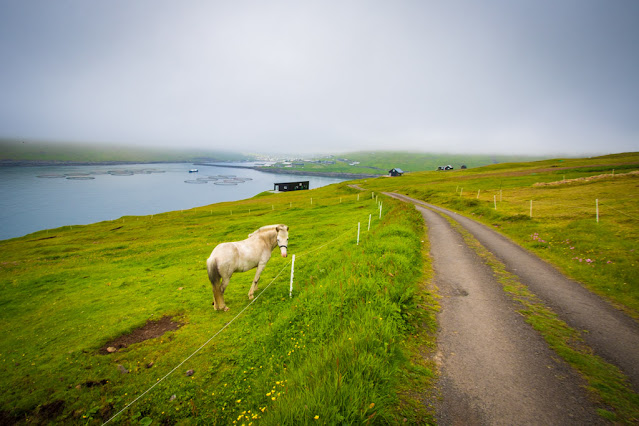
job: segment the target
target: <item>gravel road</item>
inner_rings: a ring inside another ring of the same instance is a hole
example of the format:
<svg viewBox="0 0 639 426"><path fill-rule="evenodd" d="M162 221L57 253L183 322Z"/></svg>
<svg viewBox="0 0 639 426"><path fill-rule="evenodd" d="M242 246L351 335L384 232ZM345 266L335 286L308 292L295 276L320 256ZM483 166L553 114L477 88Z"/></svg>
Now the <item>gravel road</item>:
<svg viewBox="0 0 639 426"><path fill-rule="evenodd" d="M586 330L585 337L596 353L622 369L629 377L636 390L639 379L639 327L636 322L561 274L548 264L488 227L444 209L402 195L385 194L415 204L427 223L436 284L442 297L438 337L441 401L436 410L439 424L558 424L601 424L606 422L598 416L584 389L585 382L548 347L539 334L528 325L493 276L492 272L440 214L446 214L455 219L506 265L508 271L518 276L520 281L552 308L563 320L578 330Z"/></svg>

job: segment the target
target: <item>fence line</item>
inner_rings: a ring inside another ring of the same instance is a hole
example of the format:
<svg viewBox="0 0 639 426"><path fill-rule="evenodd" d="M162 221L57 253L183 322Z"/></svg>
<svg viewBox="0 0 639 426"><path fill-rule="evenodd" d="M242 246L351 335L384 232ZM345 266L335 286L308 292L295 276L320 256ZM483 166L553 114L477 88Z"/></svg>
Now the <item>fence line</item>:
<svg viewBox="0 0 639 426"><path fill-rule="evenodd" d="M233 318L228 322L190 355L181 362L164 376L158 380L145 391L128 404L117 413L103 423L103 426L109 423L134 404L167 378L185 363L200 351L225 329L238 318L268 289L289 265L292 265L292 261L287 261L277 274L261 292L252 300ZM352 232L351 230L348 230L322 245L311 250L302 253L296 256L304 256L317 251L329 245L338 239ZM292 293L293 278L291 275L291 292ZM293 259L295 259L295 255L293 255Z"/></svg>
<svg viewBox="0 0 639 426"><path fill-rule="evenodd" d="M233 318L190 355L181 362L169 372L136 398L108 420L102 424L106 425L126 410L168 377L186 362L190 359L213 340L218 335L239 317L246 309L252 305L281 274L290 262L287 262L284 266L265 288L252 300Z"/></svg>
<svg viewBox="0 0 639 426"><path fill-rule="evenodd" d="M539 209L544 207L553 206L560 208L579 209L588 210L592 211L593 216L596 220L602 206L634 220L639 220L639 217L625 212L609 205L606 200L595 198L585 201L583 199L573 202L567 202L550 198L532 199L524 199L520 197L516 200L506 201L506 206L516 210L518 206L521 206L522 213L527 210L529 216L533 218L533 202L534 200L535 211L539 212ZM481 203L485 202L491 204L491 209L497 210L502 201L497 199L497 194L498 190L484 190L482 194L494 192L492 201L479 199L480 190L476 195L473 193L472 200L477 200ZM544 215L540 216L538 212L535 216L543 219ZM458 186L456 192L462 196ZM469 195L463 199L471 199ZM501 199L501 190L499 192Z"/></svg>

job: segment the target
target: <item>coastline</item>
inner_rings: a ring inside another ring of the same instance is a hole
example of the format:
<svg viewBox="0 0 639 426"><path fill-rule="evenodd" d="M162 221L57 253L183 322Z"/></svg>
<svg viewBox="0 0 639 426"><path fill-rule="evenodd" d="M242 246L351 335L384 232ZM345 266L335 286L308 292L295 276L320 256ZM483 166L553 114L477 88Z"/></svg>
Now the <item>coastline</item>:
<svg viewBox="0 0 639 426"><path fill-rule="evenodd" d="M184 161L173 160L155 161L73 161L51 160L11 160L5 159L0 161L0 167L33 167L56 166L99 166L147 164L191 163L195 166L206 166L228 168L249 169L268 173L307 176L328 177L348 179L357 179L374 178L384 176L383 174L357 173L308 171L294 170L256 166L245 166L237 164L210 163L202 162L202 160Z"/></svg>
<svg viewBox="0 0 639 426"><path fill-rule="evenodd" d="M330 177L336 178L355 179L374 178L384 176L380 174L351 173L335 172L328 172L306 171L277 168L250 166L235 165L229 164L218 164L202 163L192 163L197 166L207 166L231 168L250 169L262 172L278 174L285 174L307 176Z"/></svg>
<svg viewBox="0 0 639 426"><path fill-rule="evenodd" d="M191 161L70 161L48 160L0 160L0 167L28 167L51 166L100 166L123 165L148 164L160 164L183 163L194 163Z"/></svg>

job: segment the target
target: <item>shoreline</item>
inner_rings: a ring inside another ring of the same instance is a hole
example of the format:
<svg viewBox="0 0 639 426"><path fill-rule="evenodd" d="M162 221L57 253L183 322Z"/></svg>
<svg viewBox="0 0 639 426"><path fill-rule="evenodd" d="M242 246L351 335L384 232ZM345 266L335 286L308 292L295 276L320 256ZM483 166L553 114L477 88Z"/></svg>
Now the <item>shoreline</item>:
<svg viewBox="0 0 639 426"><path fill-rule="evenodd" d="M165 160L161 161L77 161L51 160L6 160L0 160L0 167L37 167L60 166L96 166L137 165L183 163L190 163L196 166L204 166L228 168L249 169L267 173L305 176L328 177L348 179L359 179L374 178L384 176L383 174L357 173L337 172L327 172L292 170L279 168L274 168L259 166L245 166L238 164L207 163L200 160L188 161Z"/></svg>
<svg viewBox="0 0 639 426"><path fill-rule="evenodd" d="M0 167L31 167L54 166L99 166L122 165L149 164L160 164L183 163L192 163L192 161L93 161L95 162L87 161L71 161L49 160L0 160Z"/></svg>
<svg viewBox="0 0 639 426"><path fill-rule="evenodd" d="M275 169L267 167L234 165L228 164L227 165L221 164L197 163L192 163L196 166L203 166L222 167L231 168L250 169L262 172L277 174L285 174L306 176L329 177L351 179L355 179L374 178L384 176L380 174L351 173L339 172L324 172L310 171L292 170L279 168Z"/></svg>

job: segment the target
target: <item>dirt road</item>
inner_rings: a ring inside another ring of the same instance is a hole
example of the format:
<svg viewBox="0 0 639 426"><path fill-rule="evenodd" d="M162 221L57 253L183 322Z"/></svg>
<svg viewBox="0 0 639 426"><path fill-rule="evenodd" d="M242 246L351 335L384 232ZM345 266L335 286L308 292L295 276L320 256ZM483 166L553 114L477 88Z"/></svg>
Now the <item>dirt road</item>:
<svg viewBox="0 0 639 426"><path fill-rule="evenodd" d="M438 409L439 424L603 424L585 393L583 380L548 347L539 334L530 327L516 311L509 297L505 295L491 271L442 216L433 210L450 215L470 232L534 293L555 310L563 320L578 330L587 330L586 339L598 354L621 368L629 377L636 389L639 379L639 328L635 322L587 291L578 284L567 279L548 264L487 227L446 210L397 194L385 194L416 204L428 226L436 283L442 296L438 342L442 399Z"/></svg>

